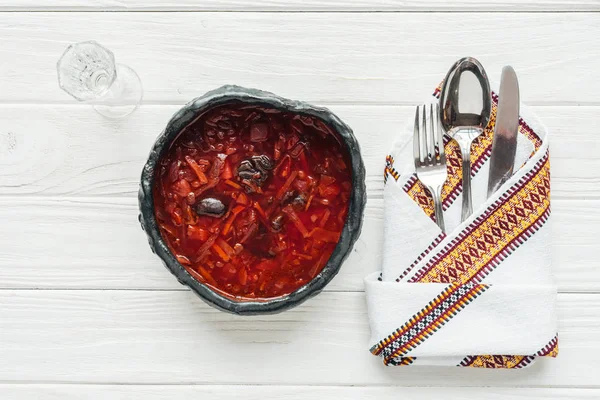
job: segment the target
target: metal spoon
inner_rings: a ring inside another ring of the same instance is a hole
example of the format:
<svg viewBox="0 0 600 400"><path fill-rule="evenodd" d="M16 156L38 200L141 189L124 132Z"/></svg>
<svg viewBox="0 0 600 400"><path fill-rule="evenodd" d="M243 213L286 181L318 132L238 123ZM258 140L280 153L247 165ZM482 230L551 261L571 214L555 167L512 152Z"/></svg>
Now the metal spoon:
<svg viewBox="0 0 600 400"><path fill-rule="evenodd" d="M487 75L482 65L475 59L468 56L457 61L450 69L444 81L440 98L440 118L447 135L457 141L460 147L462 156L463 186L462 221L465 221L473 212L471 188L471 169L470 154L472 141L482 133L489 121L491 109L491 92Z"/></svg>

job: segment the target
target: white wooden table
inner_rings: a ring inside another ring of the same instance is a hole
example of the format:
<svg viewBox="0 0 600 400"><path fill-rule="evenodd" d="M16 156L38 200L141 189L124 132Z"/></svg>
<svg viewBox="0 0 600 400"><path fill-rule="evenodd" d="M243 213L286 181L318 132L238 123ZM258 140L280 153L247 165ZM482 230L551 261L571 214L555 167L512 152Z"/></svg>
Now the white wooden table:
<svg viewBox="0 0 600 400"><path fill-rule="evenodd" d="M477 396L488 399L600 399L600 264L597 253L600 230L600 79L600 0L507 0L500 2L432 0L252 0L0 0L0 317L0 399L261 399L270 398L391 399L395 398L454 399ZM454 60L467 54L481 59L491 77L498 79L502 65L511 63L519 74L523 102L530 104L551 130L555 244L551 248L559 288L560 354L557 360L544 360L525 370L503 371L461 369L385 368L368 351L368 330L362 278L379 267L381 242L383 158L396 133L411 116L415 105L431 92ZM137 221L137 190L140 171L153 141L175 110L191 99L227 82L258 88L329 107L353 127L360 142L367 168L368 203L362 237L341 271L324 293L295 309L276 316L241 318L214 311L176 281L151 253ZM107 121L87 106L75 104L57 86L55 63L68 43L94 39L114 50L117 60L136 68L146 89L143 106L122 122Z"/></svg>

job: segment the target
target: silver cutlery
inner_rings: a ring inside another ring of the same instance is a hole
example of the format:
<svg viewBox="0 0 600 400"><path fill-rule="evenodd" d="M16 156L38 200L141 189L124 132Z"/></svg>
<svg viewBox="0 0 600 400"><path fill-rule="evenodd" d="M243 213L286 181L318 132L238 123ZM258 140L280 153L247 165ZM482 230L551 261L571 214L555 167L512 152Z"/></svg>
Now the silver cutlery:
<svg viewBox="0 0 600 400"><path fill-rule="evenodd" d="M511 66L505 66L502 71L501 81L499 90L498 107L490 161L490 165L487 194L488 198L503 184L509 179L513 172L515 158L517 145L517 137L519 122L519 101L520 101L518 81L515 71Z"/></svg>
<svg viewBox="0 0 600 400"><path fill-rule="evenodd" d="M443 233L445 229L442 206L441 191L447 177L446 158L444 149L443 134L439 122L439 106L436 104L428 104L430 105L417 106L415 117L414 133L413 140L413 148L415 167L418 178L432 195L434 206L436 221ZM427 118L427 109L429 109L429 118Z"/></svg>
<svg viewBox="0 0 600 400"><path fill-rule="evenodd" d="M462 181L463 193L461 221L465 221L473 212L471 185L471 163L470 158L472 141L477 137L482 134L489 121L491 109L491 92L487 75L482 65L475 59L468 56L457 61L448 72L443 84L440 97L441 121L447 135L458 142L461 150L462 160Z"/></svg>

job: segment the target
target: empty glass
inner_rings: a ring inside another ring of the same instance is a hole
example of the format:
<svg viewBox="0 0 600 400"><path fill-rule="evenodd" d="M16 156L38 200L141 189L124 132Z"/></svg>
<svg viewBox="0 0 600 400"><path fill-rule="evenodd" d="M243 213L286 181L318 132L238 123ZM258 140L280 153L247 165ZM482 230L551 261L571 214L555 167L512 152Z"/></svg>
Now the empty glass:
<svg viewBox="0 0 600 400"><path fill-rule="evenodd" d="M134 111L141 102L143 91L141 82L136 72L128 66L121 64L116 64L114 56L112 52L95 41L87 41L70 45L58 61L57 66L59 85L63 90L79 101L91 104L101 114L110 118L122 118Z"/></svg>

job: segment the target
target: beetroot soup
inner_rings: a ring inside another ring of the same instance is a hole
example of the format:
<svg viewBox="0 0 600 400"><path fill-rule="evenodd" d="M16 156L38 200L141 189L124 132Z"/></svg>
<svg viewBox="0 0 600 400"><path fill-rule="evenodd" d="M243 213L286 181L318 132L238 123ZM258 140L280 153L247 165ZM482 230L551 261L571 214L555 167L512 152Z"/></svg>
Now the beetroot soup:
<svg viewBox="0 0 600 400"><path fill-rule="evenodd" d="M225 105L208 111L184 129L160 162L154 194L155 212L162 236L177 260L197 279L224 293L236 298L270 298L288 294L306 284L322 270L336 247L346 220L351 190L351 169L348 152L333 130L317 118L258 106Z"/></svg>

